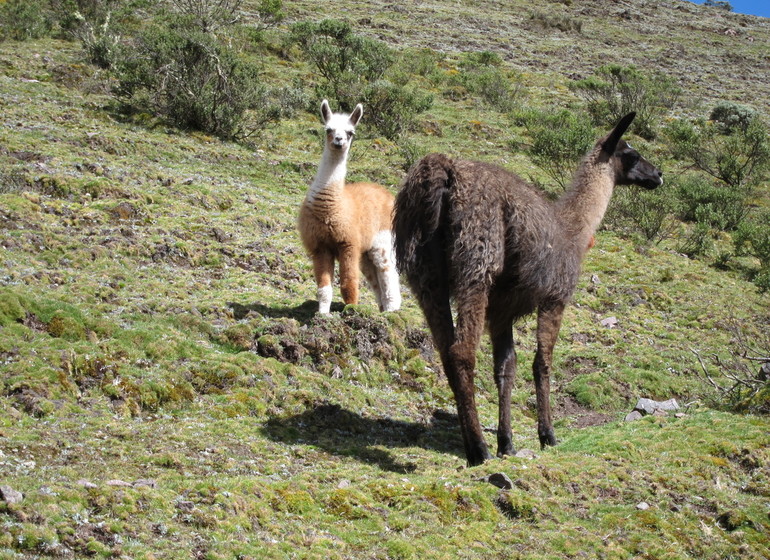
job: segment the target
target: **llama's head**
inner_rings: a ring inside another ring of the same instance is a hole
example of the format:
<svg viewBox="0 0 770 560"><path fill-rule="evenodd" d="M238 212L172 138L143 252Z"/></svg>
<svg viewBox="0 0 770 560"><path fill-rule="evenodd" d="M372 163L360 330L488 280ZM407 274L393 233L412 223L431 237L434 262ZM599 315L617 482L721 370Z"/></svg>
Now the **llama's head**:
<svg viewBox="0 0 770 560"><path fill-rule="evenodd" d="M615 171L616 184L625 185L633 184L649 189L653 189L663 184L662 172L642 156L629 144L621 138L635 117L635 112L631 112L620 120L613 130L596 144L599 149L599 161L607 161L611 164Z"/></svg>
<svg viewBox="0 0 770 560"><path fill-rule="evenodd" d="M361 104L358 104L350 115L339 113L333 113L330 108L328 101L324 99L321 105L321 114L325 124L326 146L330 149L345 152L349 149L351 143L355 132L355 128L359 121L363 113L363 108Z"/></svg>

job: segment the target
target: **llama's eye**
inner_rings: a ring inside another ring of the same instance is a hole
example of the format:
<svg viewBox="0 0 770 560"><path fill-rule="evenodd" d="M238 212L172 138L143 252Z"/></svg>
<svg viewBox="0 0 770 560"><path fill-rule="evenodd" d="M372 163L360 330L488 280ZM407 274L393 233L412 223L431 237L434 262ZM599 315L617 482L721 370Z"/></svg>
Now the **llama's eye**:
<svg viewBox="0 0 770 560"><path fill-rule="evenodd" d="M331 135L333 133L333 129L331 128L326 128L325 131L327 135Z"/></svg>
<svg viewBox="0 0 770 560"><path fill-rule="evenodd" d="M354 136L354 132L352 131L346 131L347 135L348 138L352 138Z"/></svg>

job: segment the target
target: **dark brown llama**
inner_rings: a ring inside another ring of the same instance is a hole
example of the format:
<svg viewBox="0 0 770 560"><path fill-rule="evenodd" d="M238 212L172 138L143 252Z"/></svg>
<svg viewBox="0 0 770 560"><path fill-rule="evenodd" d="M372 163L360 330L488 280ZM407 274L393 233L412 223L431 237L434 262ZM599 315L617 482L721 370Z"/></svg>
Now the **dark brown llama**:
<svg viewBox="0 0 770 560"><path fill-rule="evenodd" d="M570 189L558 200L550 203L540 191L505 169L486 163L451 159L441 154L429 154L410 169L394 206L394 227L398 267L405 275L425 315L456 402L468 464L477 465L492 457L483 438L474 400L475 353L486 323L493 347L494 375L499 395L499 413L497 439L499 456L514 454L510 423L510 397L517 364L512 330L514 321L537 310L537 350L533 365L538 414L538 433L541 446L556 445L549 399L553 349L558 335L563 313L577 285L582 260L603 217L615 184L635 184L652 190L662 184L662 173L621 138L636 114L630 113L588 153L577 171ZM450 299L456 303L456 325L453 321Z"/></svg>

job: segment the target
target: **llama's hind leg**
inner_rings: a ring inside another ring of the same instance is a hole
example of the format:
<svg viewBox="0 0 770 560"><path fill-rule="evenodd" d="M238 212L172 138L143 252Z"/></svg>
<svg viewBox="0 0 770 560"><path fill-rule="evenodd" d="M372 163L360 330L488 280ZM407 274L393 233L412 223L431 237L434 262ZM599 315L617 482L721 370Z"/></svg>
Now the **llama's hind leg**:
<svg viewBox="0 0 770 560"><path fill-rule="evenodd" d="M494 376L498 392L498 416L497 439L498 447L497 456L513 455L515 451L512 442L510 409L511 405L511 394L516 372L517 360L512 331L512 321L506 320L495 320L490 322L489 329L493 349L494 371Z"/></svg>
<svg viewBox="0 0 770 560"><path fill-rule="evenodd" d="M538 416L538 435L542 447L556 445L557 442L553 428L550 403L550 377L552 366L553 351L560 328L565 305L558 304L553 306L539 309L537 319L537 350L533 364Z"/></svg>
<svg viewBox="0 0 770 560"><path fill-rule="evenodd" d="M317 297L319 304L319 313L326 314L330 312L332 297L332 284L334 273L334 257L332 253L328 252L318 252L312 256L314 273L317 286Z"/></svg>
<svg viewBox="0 0 770 560"><path fill-rule="evenodd" d="M360 263L360 269L374 294L380 311L383 311L382 292L382 288L379 281L377 270L372 261L368 253L365 253L362 257Z"/></svg>
<svg viewBox="0 0 770 560"><path fill-rule="evenodd" d="M381 311L397 311L401 305L401 298L398 272L396 266L396 261L392 235L389 230L384 230L377 233L373 240L372 246L367 253L371 260L376 271L379 286L378 299Z"/></svg>
<svg viewBox="0 0 770 560"><path fill-rule="evenodd" d="M450 348L449 353L450 368L447 373L455 398L468 462L472 467L492 458L483 436L475 402L475 387L474 383L476 359L476 351L484 328L487 303L487 295L481 291L455 295L458 303L455 341Z"/></svg>

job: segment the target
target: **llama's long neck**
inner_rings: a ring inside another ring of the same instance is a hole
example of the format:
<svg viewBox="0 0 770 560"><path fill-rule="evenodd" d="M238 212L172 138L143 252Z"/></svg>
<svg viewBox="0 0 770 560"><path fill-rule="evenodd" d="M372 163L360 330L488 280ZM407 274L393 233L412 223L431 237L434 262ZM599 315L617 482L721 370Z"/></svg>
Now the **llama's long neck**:
<svg viewBox="0 0 770 560"><path fill-rule="evenodd" d="M609 163L598 163L591 153L577 171L571 187L556 203L556 209L569 234L582 246L587 246L600 224L607 209L615 184L614 171Z"/></svg>
<svg viewBox="0 0 770 560"><path fill-rule="evenodd" d="M322 158L316 175L309 188L306 199L311 203L322 200L328 203L335 200L336 194L340 192L344 186L347 172L347 150L333 150L327 145L324 150Z"/></svg>

